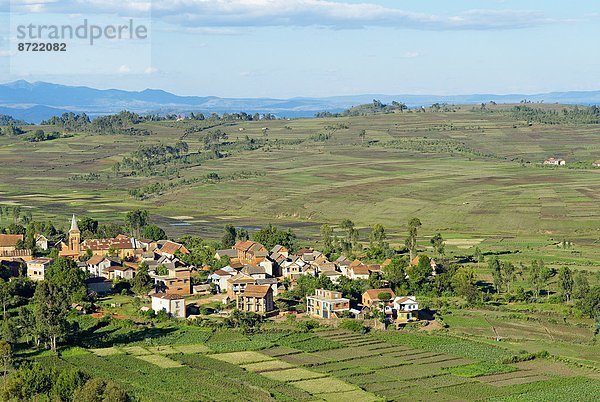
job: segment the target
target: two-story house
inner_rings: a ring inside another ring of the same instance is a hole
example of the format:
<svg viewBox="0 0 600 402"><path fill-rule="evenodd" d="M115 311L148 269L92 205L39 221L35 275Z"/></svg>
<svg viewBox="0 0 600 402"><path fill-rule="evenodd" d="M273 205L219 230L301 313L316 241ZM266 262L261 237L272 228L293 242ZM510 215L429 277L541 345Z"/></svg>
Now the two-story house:
<svg viewBox="0 0 600 402"><path fill-rule="evenodd" d="M341 292L322 289L316 289L315 294L307 297L307 315L320 318L337 318L341 312L350 310L350 300L346 298L343 298Z"/></svg>
<svg viewBox="0 0 600 402"><path fill-rule="evenodd" d="M242 311L259 313L260 314L265 314L275 310L273 299L273 291L270 285L262 285L248 284L242 293L237 294L237 308Z"/></svg>

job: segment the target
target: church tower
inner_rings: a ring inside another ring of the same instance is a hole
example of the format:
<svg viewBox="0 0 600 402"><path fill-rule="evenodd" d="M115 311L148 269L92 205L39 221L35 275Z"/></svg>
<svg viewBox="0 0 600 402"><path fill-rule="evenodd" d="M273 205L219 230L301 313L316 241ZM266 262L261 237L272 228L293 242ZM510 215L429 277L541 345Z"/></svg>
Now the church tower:
<svg viewBox="0 0 600 402"><path fill-rule="evenodd" d="M69 249L75 253L80 254L81 233L78 227L77 222L75 215L73 215L71 223L71 227L68 233L69 237Z"/></svg>

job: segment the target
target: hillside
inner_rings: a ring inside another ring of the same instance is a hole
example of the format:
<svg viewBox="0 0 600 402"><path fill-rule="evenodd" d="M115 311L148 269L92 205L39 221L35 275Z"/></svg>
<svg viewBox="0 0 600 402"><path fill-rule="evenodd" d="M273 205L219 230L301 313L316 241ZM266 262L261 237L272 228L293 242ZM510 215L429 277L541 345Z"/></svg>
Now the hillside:
<svg viewBox="0 0 600 402"><path fill-rule="evenodd" d="M192 232L209 237L219 237L225 222L253 228L270 222L295 229L303 240L314 239L322 223L336 224L346 217L365 229L376 223L384 223L393 243L400 244L408 218L418 216L422 220L424 236L442 231L453 253L459 254L480 243L488 250L510 253L509 259L524 260L537 255L556 265L567 263L590 268L599 262L600 214L597 208L600 191L600 169L591 166L600 156L599 125L573 122L536 122L515 114L511 106L487 105L485 110L468 106L457 107L450 112L429 108L424 112L409 111L356 117L238 122L168 121L136 124L130 134L106 135L90 133L30 144L19 137L0 137L0 152L4 165L0 173L0 205L20 205L36 214L65 220L71 213L88 214L107 220L135 207L147 208L172 236ZM550 157L564 158L568 165L563 168L542 167L541 162ZM563 105L545 105L544 110L563 116ZM555 246L564 240L574 242L573 250ZM188 150L168 150L185 141ZM41 127L49 133L57 127ZM26 130L38 130L38 126L28 126Z"/></svg>

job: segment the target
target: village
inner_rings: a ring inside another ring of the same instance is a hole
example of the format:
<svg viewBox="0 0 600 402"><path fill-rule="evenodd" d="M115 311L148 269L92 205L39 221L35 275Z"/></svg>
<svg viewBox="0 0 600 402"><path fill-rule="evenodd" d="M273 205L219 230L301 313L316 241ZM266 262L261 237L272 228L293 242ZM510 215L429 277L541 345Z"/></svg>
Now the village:
<svg viewBox="0 0 600 402"><path fill-rule="evenodd" d="M198 299L207 298L218 301L222 304L221 314L227 314L235 309L268 317L275 317L298 312L278 310L275 303L277 296L289 289L293 289L301 276L326 277L333 285L343 277L352 280L368 280L374 277L381 279L382 270L393 261L388 258L378 264L364 263L358 259L351 260L343 255L331 262L325 254L312 248L301 248L293 252L279 244L269 250L263 245L253 240L239 240L231 248L217 250L213 258L221 263L219 268L208 266L197 267L182 261L190 253L184 245L170 240L153 240L139 239L122 234L110 239L82 239L77 220L73 214L67 238L56 245L58 258L72 259L87 276L85 283L88 293L101 296L113 293L115 282L133 280L142 268L151 280L151 290L142 296L151 301L151 309L156 313L162 312L175 319L194 319L198 317ZM358 303L354 304L340 292L333 289L317 289L304 300L307 317L328 320L342 318L355 318L359 319L379 317L385 325L399 325L419 320L419 303L412 295L396 295L391 287L366 289ZM55 260L48 256L35 256L31 251L20 247L24 240L24 235L0 234L0 260L11 267L14 276L19 276L19 267L26 266L26 276L33 281L42 281ZM46 236L35 234L36 249L47 254L50 247ZM207 279L200 283L194 282L194 274L203 271ZM436 262L428 259L432 276L436 275ZM410 263L413 267L419 264L420 256L415 256ZM150 307L143 306L141 311L149 311Z"/></svg>

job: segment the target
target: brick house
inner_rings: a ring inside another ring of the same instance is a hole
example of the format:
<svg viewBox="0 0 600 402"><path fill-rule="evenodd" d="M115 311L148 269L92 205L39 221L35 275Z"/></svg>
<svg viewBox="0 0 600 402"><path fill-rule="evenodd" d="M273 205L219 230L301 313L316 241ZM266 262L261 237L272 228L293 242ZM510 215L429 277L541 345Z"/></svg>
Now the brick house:
<svg viewBox="0 0 600 402"><path fill-rule="evenodd" d="M373 305L377 306L381 301L378 297L380 293L386 293L390 295L390 299L385 301L387 302L395 298L395 294L392 289L388 288L382 288L378 289L371 289L364 292L362 296L362 302L363 306L368 307L373 307Z"/></svg>
<svg viewBox="0 0 600 402"><path fill-rule="evenodd" d="M248 284L242 293L237 294L237 308L242 311L259 313L260 314L265 314L275 310L273 299L273 291L270 285L262 285Z"/></svg>
<svg viewBox="0 0 600 402"><path fill-rule="evenodd" d="M269 252L262 244L249 240L245 241L238 241L233 247L237 252L238 260L242 263L246 264L257 265L268 256Z"/></svg>
<svg viewBox="0 0 600 402"><path fill-rule="evenodd" d="M159 293L163 292L168 294L177 295L188 295L192 294L191 277L191 273L190 268L186 266L180 267L169 267L167 275L158 275L155 270L150 273L150 277L154 279L156 292Z"/></svg>

